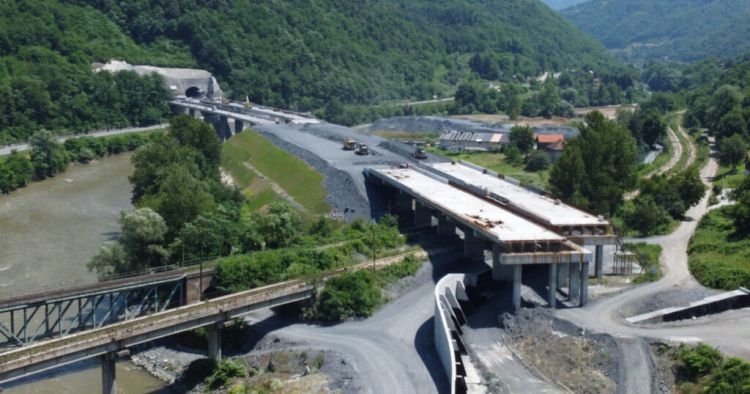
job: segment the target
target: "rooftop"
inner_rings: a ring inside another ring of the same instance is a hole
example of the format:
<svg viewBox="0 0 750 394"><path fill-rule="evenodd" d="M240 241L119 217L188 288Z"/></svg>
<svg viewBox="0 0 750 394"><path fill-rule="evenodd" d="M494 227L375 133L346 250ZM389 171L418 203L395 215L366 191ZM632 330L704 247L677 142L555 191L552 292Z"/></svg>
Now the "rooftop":
<svg viewBox="0 0 750 394"><path fill-rule="evenodd" d="M441 134L440 139L442 141L450 141L473 142L501 143L505 135L501 133L477 133L471 132L452 131Z"/></svg>
<svg viewBox="0 0 750 394"><path fill-rule="evenodd" d="M561 134L537 134L536 139L538 143L547 144L551 144L559 142L564 140L564 136Z"/></svg>
<svg viewBox="0 0 750 394"><path fill-rule="evenodd" d="M497 205L408 167L407 169L369 169L370 173L422 200L424 202L446 213L483 234L491 240L501 242L528 241L539 241L564 242L565 238L532 222L502 208Z"/></svg>
<svg viewBox="0 0 750 394"><path fill-rule="evenodd" d="M597 226L608 225L607 221L601 220L595 216L560 202L552 198L537 193L498 177L459 163L436 163L427 165L444 174L464 182L468 185L473 186L506 200L508 204L539 219L539 220L552 226Z"/></svg>

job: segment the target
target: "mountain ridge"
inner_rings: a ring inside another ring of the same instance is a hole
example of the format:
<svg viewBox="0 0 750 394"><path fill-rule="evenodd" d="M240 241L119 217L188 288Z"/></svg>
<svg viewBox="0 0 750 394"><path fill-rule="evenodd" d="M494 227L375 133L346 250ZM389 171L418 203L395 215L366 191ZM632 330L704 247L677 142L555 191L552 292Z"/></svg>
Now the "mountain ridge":
<svg viewBox="0 0 750 394"><path fill-rule="evenodd" d="M684 61L693 61L712 56L725 58L734 57L750 50L750 3L745 0L681 0L678 7L672 0L630 0L626 2L607 0L592 0L561 11L563 15L580 28L598 39L608 48L627 60L636 61L655 59L666 59Z"/></svg>

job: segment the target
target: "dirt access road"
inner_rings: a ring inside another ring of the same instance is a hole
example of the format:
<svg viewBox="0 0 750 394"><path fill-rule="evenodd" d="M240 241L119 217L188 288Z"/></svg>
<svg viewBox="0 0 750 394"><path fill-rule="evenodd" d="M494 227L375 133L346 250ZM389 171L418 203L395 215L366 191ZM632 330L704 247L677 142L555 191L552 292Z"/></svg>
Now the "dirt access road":
<svg viewBox="0 0 750 394"><path fill-rule="evenodd" d="M676 131L670 126L666 127L672 150L672 155L667 163L645 175L643 179L649 179L655 176L664 174L670 171L679 163L685 149L677 134L678 132L687 143L688 155L684 168L687 168L695 162L697 153L697 149L693 141L682 126L682 118L685 112L684 110L677 113L679 120L677 121L678 127ZM635 190L625 194L624 200L632 200L639 195L640 190Z"/></svg>
<svg viewBox="0 0 750 394"><path fill-rule="evenodd" d="M687 220L682 222L674 232L668 235L636 240L660 245L664 248L660 258L665 276L659 281L634 288L618 295L592 302L584 308L576 308L557 311L558 316L581 327L621 338L632 338L631 346L624 346L625 358L634 361L628 365L626 373L626 392L648 392L645 382L651 382L650 356L643 349L643 342L637 338L658 338L663 340L679 342L704 342L717 347L725 353L750 359L750 342L748 338L747 328L750 324L750 310L738 310L688 321L665 324L635 325L627 323L624 319L635 314L636 308L641 307L672 292L691 290L710 292L702 287L689 272L687 250L689 241L700 220L708 211L708 198L706 194L698 205L688 210L686 214ZM712 157L700 173L704 182L709 185L718 168L718 163Z"/></svg>

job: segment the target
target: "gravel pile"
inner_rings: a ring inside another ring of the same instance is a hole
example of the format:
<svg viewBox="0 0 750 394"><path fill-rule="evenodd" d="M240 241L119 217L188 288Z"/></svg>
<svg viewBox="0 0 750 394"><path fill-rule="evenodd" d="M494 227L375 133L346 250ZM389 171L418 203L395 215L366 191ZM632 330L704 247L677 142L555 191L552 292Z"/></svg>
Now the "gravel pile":
<svg viewBox="0 0 750 394"><path fill-rule="evenodd" d="M368 218L371 216L369 203L365 197L355 191L354 180L350 174L344 171L338 169L316 155L307 150L290 143L280 138L277 135L259 128L259 132L276 146L283 150L300 158L314 168L323 175L324 179L323 187L329 192L327 200L333 208L332 216L344 218L349 221L359 217Z"/></svg>
<svg viewBox="0 0 750 394"><path fill-rule="evenodd" d="M523 309L516 315L506 313L500 316L500 321L503 327L506 340L523 357L525 361L544 374L546 378L565 387L573 392L592 393L615 393L620 379L619 362L621 358L617 343L611 336L586 332L570 323L554 318L549 310L536 308L534 309Z"/></svg>

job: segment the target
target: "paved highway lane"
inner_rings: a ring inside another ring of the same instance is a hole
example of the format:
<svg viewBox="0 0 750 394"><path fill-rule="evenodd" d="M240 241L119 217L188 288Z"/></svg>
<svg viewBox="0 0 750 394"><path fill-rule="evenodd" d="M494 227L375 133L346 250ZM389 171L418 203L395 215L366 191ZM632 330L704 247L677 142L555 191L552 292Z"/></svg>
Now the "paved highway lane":
<svg viewBox="0 0 750 394"><path fill-rule="evenodd" d="M98 130L87 133L57 137L58 142L63 142L69 138L86 137L84 136L97 137L101 137L132 133L148 131L166 128L169 124L158 124L160 125L155 125L143 127L134 127L106 130ZM0 147L0 156L9 155L13 149L20 152L31 149L27 143L21 143L19 144L6 145Z"/></svg>

